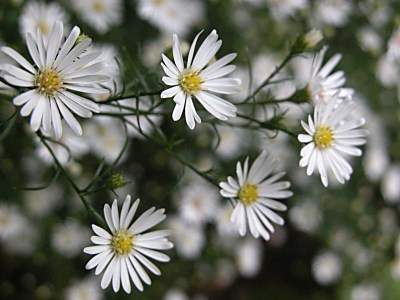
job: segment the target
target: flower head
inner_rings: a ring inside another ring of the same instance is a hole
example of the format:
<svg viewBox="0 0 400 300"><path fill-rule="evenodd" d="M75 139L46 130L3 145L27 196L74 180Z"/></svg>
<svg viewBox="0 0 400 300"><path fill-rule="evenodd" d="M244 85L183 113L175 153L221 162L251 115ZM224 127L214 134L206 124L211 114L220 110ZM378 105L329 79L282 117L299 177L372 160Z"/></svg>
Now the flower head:
<svg viewBox="0 0 400 300"><path fill-rule="evenodd" d="M324 186L328 186L328 174L330 170L341 184L350 179L352 168L345 158L347 156L360 156L363 152L355 146L366 144L365 137L367 133L364 129L359 129L365 122L364 118L357 119L351 118L351 114L356 104L350 98L342 99L339 98L339 93L335 93L326 104L322 102L318 103L314 109L314 117L308 116L308 124L302 121L302 125L307 134L301 134L297 137L299 141L306 144L302 149L300 153L302 157L299 163L301 167L307 167L307 175L311 175L316 169L320 173L321 179Z"/></svg>
<svg viewBox="0 0 400 300"><path fill-rule="evenodd" d="M343 71L337 71L331 74L332 71L337 65L341 59L342 55L340 54L336 54L327 61L323 67L322 65L325 54L328 49L325 45L321 51L316 54L313 62L311 68L311 76L307 88L311 98L315 103L319 101L324 101L326 97L332 96L334 94L339 91L341 97L351 96L354 92L352 88L342 88L346 81L345 75Z"/></svg>
<svg viewBox="0 0 400 300"><path fill-rule="evenodd" d="M190 129L194 129L195 121L200 124L201 120L197 113L193 102L193 98L197 99L204 108L218 119L226 120L230 117L236 117L236 107L232 104L213 93L232 94L239 92L240 79L234 78L223 78L235 70L235 65L228 65L237 55L233 53L229 54L207 66L213 58L222 45L222 41L218 39L218 34L214 29L200 47L195 56L194 54L196 43L201 32L196 36L190 48L186 65L184 65L181 49L177 35L173 35L173 55L175 64L163 54L162 56L163 60L162 66L167 76L162 77L163 82L172 87L162 92L161 97L166 98L172 97L176 104L172 115L174 122L180 119L185 108L185 114L186 122Z"/></svg>
<svg viewBox="0 0 400 300"><path fill-rule="evenodd" d="M96 234L91 239L95 246L85 247L84 252L95 256L87 263L86 268L91 269L96 267L95 274L98 275L105 270L101 283L101 288L106 289L112 280L113 291L118 292L121 284L126 293L130 293L131 289L131 285L130 281L131 279L138 290L143 291L143 286L142 281L150 286L151 280L142 265L156 275L161 275L160 271L147 257L163 262L170 261L168 256L156 250L164 250L172 248L173 244L166 238L170 233L169 230L159 230L147 233L144 233L146 230L158 224L165 219L164 209L159 209L151 208L145 212L132 224L131 223L140 202L138 198L131 206L131 198L128 194L119 214L117 200L114 200L111 208L107 203L104 207L104 213L107 224L109 228L109 232L98 226L93 224L92 229Z"/></svg>
<svg viewBox="0 0 400 300"><path fill-rule="evenodd" d="M28 32L26 38L29 52L34 62L34 66L16 51L8 47L2 47L1 50L20 65L3 64L1 76L12 85L29 89L14 98L13 103L18 106L22 106L20 112L23 117L31 115L30 124L33 131L37 131L41 127L46 133L53 130L57 139L62 137L62 127L61 116L76 134L82 135L82 128L72 113L88 118L92 116L92 112L100 112L97 104L88 99L76 94L76 92L91 93L103 93L107 90L93 85L107 80L107 76L95 74L104 67L104 63L92 63L100 54L100 52L87 50L92 40L87 37L77 43L81 30L75 26L64 43L63 41L64 35L63 24L58 20L52 28L47 45L45 46L44 39L39 29L35 38Z"/></svg>
<svg viewBox="0 0 400 300"><path fill-rule="evenodd" d="M261 235L265 240L269 240L270 236L269 231L274 233L274 229L270 221L280 225L284 225L284 220L272 210L285 211L287 206L273 199L283 199L291 196L292 192L287 190L290 186L289 181L284 181L276 182L286 173L282 172L269 176L274 172L278 166L278 161L267 154L264 150L257 158L248 171L248 157L243 165L243 169L239 161L236 169L238 180L236 180L230 176L227 178L227 182L220 183L221 190L220 192L223 197L232 199L237 203L231 216L231 222L235 222L239 230L240 235L245 236L248 225L252 235L257 238Z"/></svg>
<svg viewBox="0 0 400 300"><path fill-rule="evenodd" d="M66 13L63 7L59 3L55 2L48 3L35 1L28 1L24 6L19 19L20 32L25 39L26 33L30 32L34 36L36 35L38 27L39 28L44 38L46 44L51 32L53 26L56 21L59 20L66 24L68 18Z"/></svg>
<svg viewBox="0 0 400 300"><path fill-rule="evenodd" d="M99 33L104 34L109 31L111 27L117 25L121 23L123 19L123 1L119 0L87 0L83 1L79 0L72 0L71 4L75 10L79 13L79 15L82 19Z"/></svg>

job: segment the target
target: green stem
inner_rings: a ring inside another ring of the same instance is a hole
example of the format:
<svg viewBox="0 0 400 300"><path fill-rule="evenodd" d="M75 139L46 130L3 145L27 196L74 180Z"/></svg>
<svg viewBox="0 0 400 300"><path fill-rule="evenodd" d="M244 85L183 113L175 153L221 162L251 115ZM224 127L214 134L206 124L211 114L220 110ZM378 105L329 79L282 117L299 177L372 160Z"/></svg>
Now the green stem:
<svg viewBox="0 0 400 300"><path fill-rule="evenodd" d="M40 134L38 134L40 138L41 141L47 149L53 158L54 161L57 166L61 171L73 189L75 191L82 201L88 213L89 217L96 221L101 225L106 228L106 225L104 219L100 216L89 202L83 195L82 192L76 184L69 173L68 172L62 165L56 156L53 150L47 142L45 137L44 137Z"/></svg>

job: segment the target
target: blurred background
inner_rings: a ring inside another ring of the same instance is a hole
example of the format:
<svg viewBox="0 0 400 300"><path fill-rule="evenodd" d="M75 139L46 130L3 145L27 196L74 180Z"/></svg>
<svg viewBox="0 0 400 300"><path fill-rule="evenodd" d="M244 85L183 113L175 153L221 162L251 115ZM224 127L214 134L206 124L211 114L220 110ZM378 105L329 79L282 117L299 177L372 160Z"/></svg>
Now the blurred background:
<svg viewBox="0 0 400 300"><path fill-rule="evenodd" d="M0 299L235 299L348 299L355 300L400 299L400 246L399 223L400 181L399 81L400 75L400 3L394 0L99 0L42 1L2 0L0 4L0 45L6 45L29 57L25 42L25 33L39 27L46 33L56 19L62 20L67 28L77 25L103 53L103 58L109 61L108 73L113 79L108 86L112 95L124 91L129 94L150 90L156 96L140 97L143 108L161 102L157 94L162 91L161 53L171 54L172 33L176 33L187 50L196 34L203 30L202 40L215 28L223 44L217 56L237 52L235 76L242 79L242 93L231 98L233 102L242 100L267 77L284 58L295 38L313 28L321 30L325 39L319 44L329 46L324 61L341 52L342 57L336 69L345 71L347 87L354 88L359 107L357 113L365 118L369 136L361 158L352 159L354 172L349 183L324 188L316 175L308 177L299 165L301 144L289 134L269 130L235 127L206 118L193 132L189 130L183 120L172 122L173 100L167 99L159 107L158 114L142 120L141 127L150 135L160 129L169 141L175 141L173 151L203 172L221 180L235 173L236 162L255 158L263 149L280 158L282 170L286 171L294 195L286 201L289 210L281 214L286 224L277 228L270 241L237 236L229 223L230 204L219 195L219 190L186 167L163 146L143 137L133 129L125 131L120 118L108 117L106 111L90 120L80 120L84 133L80 138L66 130L62 140L71 150L54 143L53 150L80 187L86 187L94 177L98 179L94 192L87 196L101 215L104 204L117 197L124 199L127 193L140 198L143 211L153 206L166 208L167 219L161 226L173 229L171 239L176 247L169 251L171 262L159 265L162 276L151 276L153 283L142 292L134 290L130 295L101 289L98 276L84 268L90 257L81 250L90 243L92 221L66 178L58 172L51 157L23 117L12 117L17 108L12 103L13 91L0 84ZM315 52L301 54L287 63L274 82L262 90L261 99L285 99L306 86ZM301 132L300 120L305 120L309 111L306 104L283 102L255 110L260 118L269 119L284 112L282 123L295 135ZM121 175L127 184L113 191L108 190L110 180ZM0 63L10 62L5 55L0 54ZM132 98L127 104L140 105ZM97 101L107 100L111 95L105 95ZM133 115L130 122L141 122Z"/></svg>

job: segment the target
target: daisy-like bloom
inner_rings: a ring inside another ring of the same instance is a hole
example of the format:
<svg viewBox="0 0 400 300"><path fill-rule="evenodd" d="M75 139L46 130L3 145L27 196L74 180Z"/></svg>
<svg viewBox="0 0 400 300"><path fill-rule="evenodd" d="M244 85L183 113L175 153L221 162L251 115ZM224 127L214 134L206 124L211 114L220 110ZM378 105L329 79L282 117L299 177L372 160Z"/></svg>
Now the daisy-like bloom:
<svg viewBox="0 0 400 300"><path fill-rule="evenodd" d="M65 11L61 5L55 2L49 3L40 2L36 1L28 1L24 6L21 14L19 18L19 23L21 35L25 38L28 32L35 36L38 28L40 29L46 44L51 32L53 26L56 21L60 19L65 25L68 19L67 15Z"/></svg>
<svg viewBox="0 0 400 300"><path fill-rule="evenodd" d="M257 238L261 235L265 240L269 240L270 236L269 231L273 234L274 228L271 222L281 225L284 225L284 220L272 210L285 211L286 205L273 199L284 199L292 196L292 192L287 190L290 186L289 181L278 181L285 173L281 172L271 175L278 168L278 160L273 158L264 151L257 157L249 171L248 164L248 157L245 161L243 168L238 161L236 170L238 181L228 175L227 182L220 182L220 192L223 197L230 198L234 200L236 204L231 216L231 221L237 225L241 236L245 236L248 226L252 235Z"/></svg>
<svg viewBox="0 0 400 300"><path fill-rule="evenodd" d="M173 35L173 56L175 64L163 54L162 56L163 60L162 66L166 75L162 79L164 83L172 87L162 92L161 97L166 98L172 97L176 104L172 116L173 120L176 121L180 119L185 108L185 114L186 122L190 129L194 129L195 121L200 124L201 120L197 113L193 102L193 98L197 99L204 108L218 119L223 120L236 116L236 106L213 93L232 94L239 92L240 79L234 78L226 78L224 77L234 71L235 65L228 65L237 55L234 53L229 54L208 65L222 45L222 41L218 39L218 34L214 29L200 47L195 56L194 54L196 43L201 32L196 36L190 48L185 68L181 49L177 35Z"/></svg>
<svg viewBox="0 0 400 300"><path fill-rule="evenodd" d="M104 269L105 271L100 284L103 289L107 288L112 280L113 291L118 292L121 284L125 292L131 293L131 279L138 290L143 291L143 286L142 281L150 286L151 280L143 267L144 266L153 273L157 275L161 274L159 268L154 265L147 257L163 262L168 262L170 257L156 250L163 250L170 249L174 246L166 237L170 234L170 230L159 230L147 233L145 231L163 221L167 217L164 213L164 209L155 210L154 207L146 211L132 224L131 223L136 212L140 201L137 199L131 206L131 198L128 194L124 201L120 214L119 215L117 200L114 200L111 208L107 203L104 207L104 213L106 221L110 231L110 233L98 226L93 224L92 229L96 234L91 239L95 246L85 247L84 252L88 254L95 255L86 265L86 269L92 269L96 267L95 274L99 275Z"/></svg>
<svg viewBox="0 0 400 300"><path fill-rule="evenodd" d="M328 47L324 46L321 51L316 54L311 67L311 75L307 87L310 97L314 102L323 101L326 97L334 94L338 91L340 91L340 96L343 97L350 96L354 93L353 89L349 88L342 88L346 81L344 71L337 71L332 74L332 71L337 65L341 59L342 55L340 54L336 54L327 61L323 67L322 64Z"/></svg>
<svg viewBox="0 0 400 300"><path fill-rule="evenodd" d="M80 17L97 31L98 33L103 34L110 30L111 27L119 24L122 22L123 14L123 2L120 0L87 0L83 1L79 0L74 0L70 3L77 12L78 12Z"/></svg>
<svg viewBox="0 0 400 300"><path fill-rule="evenodd" d="M300 153L302 157L299 164L302 167L307 167L307 175L311 175L316 170L319 172L323 186L328 187L328 177L329 173L333 173L337 180L342 184L349 179L352 172L352 168L346 159L346 156L361 156L362 151L356 147L365 144L367 131L359 128L365 123L365 118L354 118L351 114L355 106L355 102L350 98L340 99L338 93L331 97L327 103L319 102L314 109L314 116L308 115L308 123L301 121L302 126L307 134L301 134L297 137L299 141L306 144L302 149Z"/></svg>
<svg viewBox="0 0 400 300"><path fill-rule="evenodd" d="M93 60L99 56L100 52L87 50L92 40L86 37L80 37L80 31L79 27L74 27L67 39L63 43L64 33L63 24L57 20L52 30L46 47L42 33L38 29L36 38L27 32L27 47L34 62L34 66L16 51L8 47L2 47L1 50L20 65L5 64L1 66L2 70L1 76L12 85L29 89L12 99L15 106L22 106L20 113L23 117L31 115L30 124L33 131L38 131L41 127L46 133L54 132L57 139L62 137L62 128L61 115L77 135L82 135L82 128L72 113L87 118L91 117L93 112L99 112L99 106L94 102L75 93L77 92L90 93L105 93L105 89L93 85L105 81L109 77L95 74L106 66L102 63L92 63Z"/></svg>

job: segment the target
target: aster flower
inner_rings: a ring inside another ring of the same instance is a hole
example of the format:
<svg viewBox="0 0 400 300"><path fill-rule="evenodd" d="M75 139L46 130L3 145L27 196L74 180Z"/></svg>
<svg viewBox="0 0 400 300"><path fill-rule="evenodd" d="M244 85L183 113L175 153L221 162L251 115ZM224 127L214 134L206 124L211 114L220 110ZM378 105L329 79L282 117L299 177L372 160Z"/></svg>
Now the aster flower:
<svg viewBox="0 0 400 300"><path fill-rule="evenodd" d="M181 49L177 35L173 35L173 55L175 64L163 54L162 56L163 60L162 66L166 75L162 79L164 83L172 87L162 92L161 97L166 98L172 97L176 104L172 116L173 120L176 121L180 119L185 108L185 114L186 122L190 129L194 129L195 121L200 124L201 120L197 113L193 102L193 98L197 99L204 108L218 119L223 120L236 116L236 107L232 104L213 93L232 94L239 92L240 79L234 78L226 78L224 77L234 71L235 65L227 65L236 57L236 53L229 54L207 66L222 45L222 41L218 39L218 34L214 29L200 47L195 56L194 54L196 43L201 32L196 36L190 48L187 61L186 68L184 65Z"/></svg>
<svg viewBox="0 0 400 300"><path fill-rule="evenodd" d="M281 225L284 225L284 220L272 210L285 211L286 205L273 199L283 199L291 196L293 192L286 190L291 186L288 181L277 181L286 173L280 172L270 176L278 167L278 161L270 156L264 151L257 157L249 171L248 166L248 157L245 161L243 168L238 161L236 169L238 180L236 180L230 176L227 178L227 182L220 182L220 192L223 197L230 198L234 200L236 204L231 216L231 222L236 223L241 236L245 236L248 225L252 235L257 238L261 235L265 240L269 240L270 236L269 231L273 233L274 228L271 222Z"/></svg>
<svg viewBox="0 0 400 300"><path fill-rule="evenodd" d="M365 123L365 119L352 117L351 113L355 107L355 102L348 98L343 99L339 98L339 93L335 93L326 104L322 102L317 103L314 109L314 117L308 116L308 124L302 120L301 124L307 134L302 134L298 135L298 140L306 144L302 149L300 153L302 157L299 164L302 167L307 167L307 175L311 175L316 169L320 174L322 183L325 187L328 186L328 176L331 171L338 181L343 184L347 180L349 180L352 172L352 168L346 159L346 156L360 156L363 152L355 146L364 145L366 141L365 137L367 133L364 129L358 129Z"/></svg>
<svg viewBox="0 0 400 300"><path fill-rule="evenodd" d="M85 247L84 252L88 254L95 255L86 265L86 269L92 269L96 267L95 274L99 275L104 269L105 271L100 284L103 289L107 288L112 281L113 291L118 292L121 284L126 293L131 293L131 279L138 290L143 291L143 286L142 281L150 286L151 280L143 267L144 266L154 274L161 275L160 271L147 257L163 262L170 261L168 256L156 250L164 250L172 248L173 244L166 238L171 232L168 230L159 230L147 233L144 233L146 230L158 224L165 219L164 209L159 209L151 208L145 212L132 224L131 223L136 212L140 201L137 199L131 206L131 198L128 194L124 201L120 214L119 215L117 200L114 200L111 208L107 203L104 207L104 213L107 224L109 228L109 232L98 226L93 224L92 229L96 234L91 239L95 246Z"/></svg>
<svg viewBox="0 0 400 300"><path fill-rule="evenodd" d="M21 35L25 38L27 33L30 32L34 36L36 35L38 27L41 32L46 44L51 32L53 26L56 21L60 19L65 25L68 19L66 12L60 4L55 2L49 3L34 1L28 1L24 6L19 19L19 24Z"/></svg>
<svg viewBox="0 0 400 300"><path fill-rule="evenodd" d="M98 33L103 34L110 30L110 27L117 25L121 23L123 18L123 2L120 0L84 0L86 1L78 0L72 0L71 4L76 11L78 12L80 17L97 31Z"/></svg>
<svg viewBox="0 0 400 300"><path fill-rule="evenodd" d="M313 62L311 68L311 75L308 84L307 88L311 98L315 102L322 100L324 100L326 96L330 96L334 94L338 91L340 91L340 96L343 97L350 96L354 93L353 89L349 88L342 88L346 81L344 71L337 71L332 74L332 71L337 65L341 59L342 55L340 54L336 54L327 61L323 67L322 64L328 47L324 46L321 51L316 54Z"/></svg>
<svg viewBox="0 0 400 300"><path fill-rule="evenodd" d="M108 80L107 76L95 74L104 67L104 63L92 63L93 60L99 56L100 52L87 50L91 42L91 38L80 39L80 31L79 27L74 27L67 39L63 43L64 32L62 23L57 21L52 29L47 46L45 46L44 39L40 30L38 30L36 38L27 32L27 47L34 62L34 66L16 51L8 47L2 47L1 50L20 65L3 64L1 76L12 85L29 89L12 99L15 106L23 106L19 113L23 116L31 115L30 124L33 131L37 131L41 126L44 131L49 133L53 130L57 139L62 137L62 128L61 115L76 134L81 135L82 131L81 126L72 113L87 118L91 117L93 112L99 112L99 106L92 101L77 94L75 92L92 93L105 93L105 89L93 86L94 84Z"/></svg>

